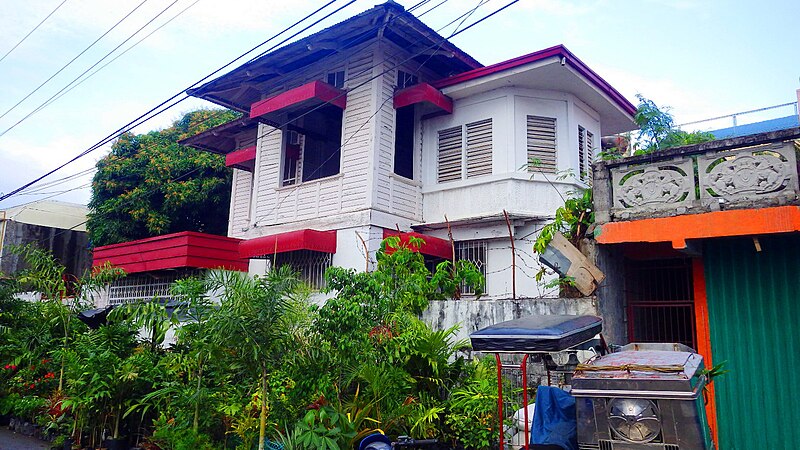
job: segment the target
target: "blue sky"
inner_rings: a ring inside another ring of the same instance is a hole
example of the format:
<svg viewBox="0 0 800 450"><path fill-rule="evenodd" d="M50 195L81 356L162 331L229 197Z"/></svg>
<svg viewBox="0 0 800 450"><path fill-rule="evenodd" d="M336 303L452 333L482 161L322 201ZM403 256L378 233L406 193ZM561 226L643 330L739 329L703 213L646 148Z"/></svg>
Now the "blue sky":
<svg viewBox="0 0 800 450"><path fill-rule="evenodd" d="M799 1L601 0L524 0L454 39L457 45L486 65L562 43L633 102L638 92L670 109L680 123L795 101L800 82L800 47L797 32L800 15ZM321 5L323 1L297 0L201 0L188 11L71 92L0 137L0 192L7 192L74 156L112 131ZM68 0L49 20L0 63L0 114L5 112L143 0ZM133 15L29 99L0 120L0 133L40 104L175 0L147 0ZM63 0L0 0L0 56L12 46ZM479 0L449 0L447 4L421 19L436 29L475 6ZM35 195L18 195L0 203L1 208L32 201L89 183L90 174L41 190ZM166 126L185 111L208 104L193 98L136 130L141 132ZM88 170L108 150L104 147L47 179L54 180ZM312 30L327 26L373 6L381 0L360 0ZM83 203L89 200L89 188L73 190L52 199ZM191 4L195 0L179 0L150 27L155 27ZM490 0L473 15L473 20L505 4L509 0ZM441 1L432 0L418 13ZM417 1L399 0L406 7ZM131 44L148 32L146 28Z"/></svg>

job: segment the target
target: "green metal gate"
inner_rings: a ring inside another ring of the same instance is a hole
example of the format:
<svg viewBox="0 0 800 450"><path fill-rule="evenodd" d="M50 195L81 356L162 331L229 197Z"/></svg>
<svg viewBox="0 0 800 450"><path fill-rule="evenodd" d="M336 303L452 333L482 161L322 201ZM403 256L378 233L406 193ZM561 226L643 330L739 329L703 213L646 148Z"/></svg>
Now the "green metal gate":
<svg viewBox="0 0 800 450"><path fill-rule="evenodd" d="M726 362L728 372L715 382L720 449L793 449L800 447L800 381L797 377L800 366L800 235L759 236L757 242L752 238L718 239L705 241L704 259L713 363Z"/></svg>

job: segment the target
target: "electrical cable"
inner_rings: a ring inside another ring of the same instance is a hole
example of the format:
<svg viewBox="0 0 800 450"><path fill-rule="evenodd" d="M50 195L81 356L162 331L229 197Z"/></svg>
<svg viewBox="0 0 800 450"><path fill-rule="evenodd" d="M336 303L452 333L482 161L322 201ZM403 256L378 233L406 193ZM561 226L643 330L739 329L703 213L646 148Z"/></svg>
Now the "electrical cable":
<svg viewBox="0 0 800 450"><path fill-rule="evenodd" d="M118 26L149 0L142 0L142 2L137 5L110 28L107 30L87 47L79 53L33 90L0 116L1 119L30 97L69 66L81 56L89 50L102 39Z"/></svg>
<svg viewBox="0 0 800 450"><path fill-rule="evenodd" d="M459 30L455 32L448 37L442 39L449 39L457 35L462 33L467 30L482 22L495 15L501 11L505 9L518 2L520 0L512 0L511 2L489 14L485 16L461 30ZM392 67L366 81L361 83L360 85L356 86L356 88L364 85L376 78L392 70L401 64L402 64L416 56L412 56ZM180 179L190 175L198 170L199 169L194 169L176 178L165 183L164 185L168 184L171 182L177 181ZM362 124L359 128L359 130L365 126L381 109L382 108L377 108L375 113ZM434 47L436 43L428 48L423 50L416 55L417 56ZM353 3L354 0L350 2L341 7L332 13L330 14L332 14L347 6L352 3ZM71 230L78 226L85 224L88 220L71 228L67 230L62 231L66 232ZM0 197L0 201L6 198L10 195L13 195L13 192L2 197ZM258 138L262 138L268 135L272 132L274 132L275 129L261 136ZM358 130L355 131L350 137L351 140ZM154 189L149 192L145 193L148 194L153 193L154 191L158 189ZM262 216L254 221L256 222L260 219L265 217L266 216ZM323 105L335 100L336 99L333 99L325 103L323 103ZM81 156L83 156L83 154L81 154L76 157L77 158L73 158L76 159ZM476 6L476 9L481 5L484 3L479 3L479 4L480 5ZM234 60L235 61L242 58L241 57ZM389 100L384 100L384 104ZM319 109L319 106L316 108L315 109ZM233 63L229 63L227 66ZM307 114L313 110L310 111L306 113ZM301 30L301 32L303 31L305 30ZM220 69L218 70L222 70L224 69ZM55 170L51 172L51 173L55 171ZM333 1L329 2L332 3ZM310 25L313 26L314 24ZM161 112L156 113L157 114Z"/></svg>
<svg viewBox="0 0 800 450"><path fill-rule="evenodd" d="M12 125L0 133L0 138L7 133L52 102L57 96L73 85L91 70L101 63L126 43L137 35L159 17L175 5L180 0L174 0L148 21L102 57L54 94L28 114L24 116Z"/></svg>
<svg viewBox="0 0 800 450"><path fill-rule="evenodd" d="M110 134L65 163L24 185L0 196L0 202L14 195L18 192L40 181L71 163L108 143L125 132L149 120L169 108L163 109L155 114L150 115L159 108L184 94L186 90L194 87L220 72L261 47L298 25L338 0L331 0L324 5L258 45L189 86L138 117ZM274 48L303 32L355 2L357 0L350 0L344 5L329 13L272 47ZM185 96L170 106L174 106L189 97Z"/></svg>
<svg viewBox="0 0 800 450"><path fill-rule="evenodd" d="M66 3L67 0L63 0L60 4L55 7L52 11L29 32L16 44L1 57L0 58L0 62L1 62L20 45L32 34L48 19L57 11L61 8L62 5Z"/></svg>

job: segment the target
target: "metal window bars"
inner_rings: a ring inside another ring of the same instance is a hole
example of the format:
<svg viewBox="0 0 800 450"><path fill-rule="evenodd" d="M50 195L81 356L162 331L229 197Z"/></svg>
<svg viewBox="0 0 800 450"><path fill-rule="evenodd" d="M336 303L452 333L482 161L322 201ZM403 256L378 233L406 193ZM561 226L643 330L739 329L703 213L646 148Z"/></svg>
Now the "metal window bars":
<svg viewBox="0 0 800 450"><path fill-rule="evenodd" d="M172 287L175 282L180 279L192 276L197 276L201 274L202 270L189 269L163 272L155 274L146 274L130 275L114 282L109 287L109 299L108 301L110 305L119 305L127 303L143 301L149 301L155 299L166 302L177 298L172 292Z"/></svg>
<svg viewBox="0 0 800 450"><path fill-rule="evenodd" d="M291 251L266 258L270 261L270 266L288 265L299 273L300 279L305 282L314 290L320 290L325 287L325 272L332 264L332 254L308 250Z"/></svg>
<svg viewBox="0 0 800 450"><path fill-rule="evenodd" d="M487 264L487 258L488 248L487 241L476 240L474 241L461 241L455 242L455 252L456 260L463 260L472 262L480 272L485 280L487 272L486 268ZM475 295L474 289L470 285L463 284L461 287L461 293L465 295ZM488 287L485 287L484 291L488 292Z"/></svg>

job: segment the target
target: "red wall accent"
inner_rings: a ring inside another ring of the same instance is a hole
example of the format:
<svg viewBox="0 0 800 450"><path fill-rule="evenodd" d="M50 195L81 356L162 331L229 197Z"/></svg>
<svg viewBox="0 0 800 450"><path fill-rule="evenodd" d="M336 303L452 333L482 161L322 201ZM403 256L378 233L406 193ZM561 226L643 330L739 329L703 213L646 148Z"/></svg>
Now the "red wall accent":
<svg viewBox="0 0 800 450"><path fill-rule="evenodd" d="M315 100L323 102L327 102L342 109L346 108L346 91L337 88L321 81L317 80L255 103L251 104L250 118L254 118L292 106L303 102Z"/></svg>
<svg viewBox="0 0 800 450"><path fill-rule="evenodd" d="M240 242L238 251L241 258L249 258L285 252L301 250L307 250L318 251L328 253L336 253L337 234L335 230L327 231L320 231L309 229L305 229L283 233L242 241Z"/></svg>
<svg viewBox="0 0 800 450"><path fill-rule="evenodd" d="M394 108L397 109L402 107L424 102L427 102L449 114L453 112L453 102L451 98L445 95L440 91L429 84L425 83L420 83L401 90L396 93L393 100Z"/></svg>
<svg viewBox="0 0 800 450"><path fill-rule="evenodd" d="M442 239L414 232L402 232L398 233L396 230L384 229L383 234L384 239L391 236L399 236L402 244L408 245L409 241L409 237L422 238L425 242L418 250L420 253L445 259L452 260L453 256L453 251L452 246L449 240ZM408 247L413 251L417 251L416 247ZM395 249L388 249L390 254Z"/></svg>
<svg viewBox="0 0 800 450"><path fill-rule="evenodd" d="M239 258L238 251L239 239L187 231L94 248L93 256L93 266L98 266L109 262L113 265L122 268L129 273L134 273L177 268L222 268L230 270L248 271L248 261Z"/></svg>
<svg viewBox="0 0 800 450"><path fill-rule="evenodd" d="M604 93L610 97L624 111L632 115L636 114L636 107L632 104L621 94L561 44L552 47L495 64L465 72L434 82L433 86L439 89L504 71L510 69L556 56L561 56L565 58L565 63L585 77Z"/></svg>
<svg viewBox="0 0 800 450"><path fill-rule="evenodd" d="M254 166L256 154L256 146L253 146L237 150L226 155L226 166L248 171L252 172L254 170Z"/></svg>

